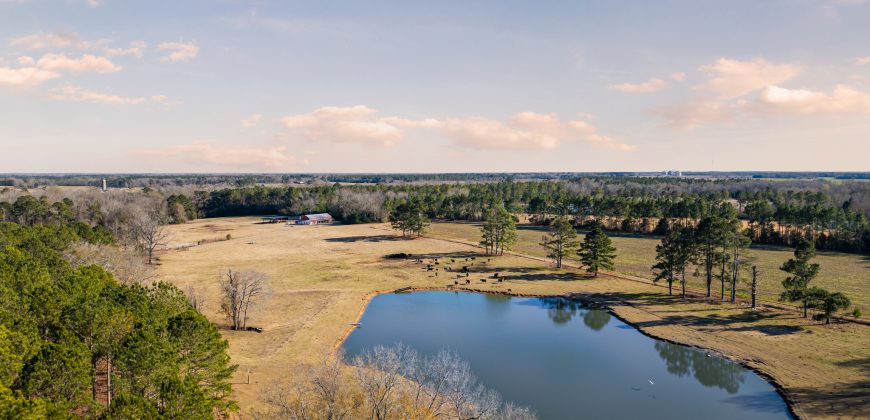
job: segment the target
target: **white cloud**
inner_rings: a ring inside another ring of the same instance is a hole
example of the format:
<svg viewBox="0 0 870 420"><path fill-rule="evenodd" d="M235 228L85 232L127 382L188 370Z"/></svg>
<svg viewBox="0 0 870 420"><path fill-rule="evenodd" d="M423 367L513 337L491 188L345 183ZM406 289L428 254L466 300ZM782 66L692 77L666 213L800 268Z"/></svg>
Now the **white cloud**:
<svg viewBox="0 0 870 420"><path fill-rule="evenodd" d="M98 103L112 105L134 105L143 103L147 100L141 97L137 98L132 98L106 94L90 91L80 87L72 86L67 86L60 89L57 93L53 93L49 95L50 99L65 101L92 103Z"/></svg>
<svg viewBox="0 0 870 420"><path fill-rule="evenodd" d="M686 103L662 107L653 109L652 113L664 119L665 121L664 125L671 128L680 129L691 129L696 128L711 122L720 122L729 119L731 116L730 106L724 101L707 98L705 99L696 99Z"/></svg>
<svg viewBox="0 0 870 420"><path fill-rule="evenodd" d="M531 112L521 112L504 122L478 117L459 119L448 119L440 126L441 130L459 146L477 149L538 150L557 149L563 142L576 141L583 141L602 147L623 151L633 151L634 147L598 133L597 128L587 122L578 120L563 122L554 114L542 114Z"/></svg>
<svg viewBox="0 0 870 420"><path fill-rule="evenodd" d="M800 71L800 67L789 64L774 64L760 58L748 61L721 58L712 64L701 66L700 70L708 75L709 79L704 83L696 87L696 89L710 92L724 99L736 98L772 85L779 84L795 77Z"/></svg>
<svg viewBox="0 0 870 420"><path fill-rule="evenodd" d="M483 150L545 150L558 148L565 141L584 141L598 146L627 151L635 148L598 133L594 126L584 121L562 121L554 114L542 114L531 112L520 112L504 122L481 117L451 118L441 120L432 118L410 119L394 116L380 118L376 116L377 110L360 105L351 107L323 107L311 113L287 116L281 120L286 128L299 131L309 140L319 141L372 143L389 146L406 137L405 129L430 129L442 134L459 147Z"/></svg>
<svg viewBox="0 0 870 420"><path fill-rule="evenodd" d="M672 80L677 81L684 81L686 77L686 74L682 72L675 72L677 73L673 73L669 76Z"/></svg>
<svg viewBox="0 0 870 420"><path fill-rule="evenodd" d="M18 64L22 66L29 67L35 66L36 62L32 57L28 56L21 56L17 58L17 60Z"/></svg>
<svg viewBox="0 0 870 420"><path fill-rule="evenodd" d="M624 83L610 86L610 90L613 90L625 93L648 93L660 91L668 86L668 83L664 80L657 78L652 78L647 81L640 83Z"/></svg>
<svg viewBox="0 0 870 420"><path fill-rule="evenodd" d="M132 56L138 58L142 58L144 54L144 50L147 48L147 44L143 41L134 41L130 43L128 48L105 48L104 51L107 56Z"/></svg>
<svg viewBox="0 0 870 420"><path fill-rule="evenodd" d="M218 145L208 142L196 142L191 144L170 146L162 149L146 149L130 151L133 156L147 159L172 160L191 165L206 165L210 167L252 170L259 170L266 168L273 170L285 170L292 169L306 162L289 153L286 147L261 148L255 147Z"/></svg>
<svg viewBox="0 0 870 420"><path fill-rule="evenodd" d="M27 87L39 84L46 81L60 77L60 74L53 71L34 67L11 68L7 67L0 67L0 85L20 87Z"/></svg>
<svg viewBox="0 0 870 420"><path fill-rule="evenodd" d="M14 38L10 43L11 46L19 46L24 48L36 50L41 49L65 49L86 50L94 47L94 43L84 41L76 32L58 31L48 33L40 33Z"/></svg>
<svg viewBox="0 0 870 420"><path fill-rule="evenodd" d="M166 42L158 44L157 51L169 52L161 58L161 60L174 62L190 60L198 55L199 48L195 43L175 42Z"/></svg>
<svg viewBox="0 0 870 420"><path fill-rule="evenodd" d="M753 109L759 109L777 112L807 115L833 115L856 114L870 114L870 94L856 90L844 85L837 85L831 93L818 92L805 89L789 89L771 85L762 91Z"/></svg>
<svg viewBox="0 0 870 420"><path fill-rule="evenodd" d="M78 58L72 58L68 57L64 54L58 54L50 53L42 56L37 62L38 67L49 70L65 70L77 73L91 72L102 73L109 73L121 70L121 67L116 65L107 58L88 54L82 56Z"/></svg>
<svg viewBox="0 0 870 420"><path fill-rule="evenodd" d="M320 140L336 142L350 142L373 143L389 146L402 139L404 135L400 122L395 119L383 118L375 118L376 110L362 105L348 107L338 107L332 106L320 108L308 114L289 115L281 120L286 128L299 131L309 140Z"/></svg>
<svg viewBox="0 0 870 420"><path fill-rule="evenodd" d="M253 114L248 117L242 120L241 125L245 128L252 128L258 125L263 116L262 114Z"/></svg>
<svg viewBox="0 0 870 420"><path fill-rule="evenodd" d="M864 56L866 57L862 57L856 58L855 63L858 65L865 65L870 64L870 56Z"/></svg>

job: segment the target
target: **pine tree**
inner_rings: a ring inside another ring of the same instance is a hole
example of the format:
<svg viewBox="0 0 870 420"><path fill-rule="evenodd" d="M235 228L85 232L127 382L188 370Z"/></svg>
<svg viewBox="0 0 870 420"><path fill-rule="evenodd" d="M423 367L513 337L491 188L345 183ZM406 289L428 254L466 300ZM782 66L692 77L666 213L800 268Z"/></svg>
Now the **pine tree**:
<svg viewBox="0 0 870 420"><path fill-rule="evenodd" d="M547 255L550 258L555 262L556 268L561 268L564 257L577 248L578 242L576 239L576 232L571 223L563 218L560 218L555 220L551 226L551 231L548 235L543 237L540 245L544 247Z"/></svg>
<svg viewBox="0 0 870 420"><path fill-rule="evenodd" d="M794 251L794 257L785 262L779 269L790 274L782 283L785 290L782 293L780 299L793 302L798 301L802 302L803 310L803 317L806 318L808 309L812 297L809 292L809 284L818 274L820 267L817 263L810 264L809 261L815 256L816 252L815 248L812 242L806 241L801 241Z"/></svg>
<svg viewBox="0 0 870 420"><path fill-rule="evenodd" d="M587 272L593 273L594 278L598 276L598 273L600 269L613 270L614 266L614 260L616 256L616 248L612 246L612 242L609 237L605 234L599 222L595 221L592 226L590 232L586 234L583 242L577 252L583 265L586 266Z"/></svg>
<svg viewBox="0 0 870 420"><path fill-rule="evenodd" d="M694 229L686 227L680 227L674 226L662 239L660 244L656 246L656 262L652 268L656 274L654 281L664 280L668 281L669 295L672 295L672 285L678 275L681 277L682 289L682 296L685 297L685 271L689 264L695 252Z"/></svg>

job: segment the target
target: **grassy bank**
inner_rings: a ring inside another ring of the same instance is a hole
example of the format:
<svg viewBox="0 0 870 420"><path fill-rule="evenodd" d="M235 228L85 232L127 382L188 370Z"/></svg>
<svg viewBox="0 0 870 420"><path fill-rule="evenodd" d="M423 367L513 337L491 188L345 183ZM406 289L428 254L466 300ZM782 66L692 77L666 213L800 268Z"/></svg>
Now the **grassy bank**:
<svg viewBox="0 0 870 420"><path fill-rule="evenodd" d="M870 314L870 256L830 252L820 252L814 261L822 265L818 278L813 281L813 285L845 293L864 314ZM650 268L655 257L655 247L660 242L658 238L646 235L633 235L608 232L617 250L616 271L621 273L650 279L654 277ZM786 260L792 257L792 249L769 246L753 246L746 256L760 269L759 284L759 293L765 300L776 301L783 289L781 283L786 274L778 269ZM432 223L429 232L430 236L459 239L477 242L480 238L480 231L477 223ZM547 233L547 228L533 225L519 225L518 230L518 242L515 248L516 252L542 257L546 255L539 244L543 235ZM744 273L737 291L749 294L748 273ZM689 285L699 288L706 287L702 272L702 277L689 277ZM577 263L577 256L572 256L568 261ZM719 290L714 279L714 295ZM582 239L582 233L578 236Z"/></svg>
<svg viewBox="0 0 870 420"><path fill-rule="evenodd" d="M443 256L442 264L459 266L476 248L435 237L406 240L397 237L381 225L321 226L258 225L255 218L206 219L169 228L173 241L189 243L230 234L232 240L208 243L185 250L166 251L160 255L159 275L185 288L192 284L206 295L205 315L219 324L226 324L219 312L218 275L227 268L260 270L270 276L271 295L253 316L249 324L265 328L263 333L224 330L234 362L240 365L233 390L245 414L261 405L260 396L274 383L287 380L299 364L310 363L333 351L350 329L372 293L406 287L443 288L454 284L456 274L440 271L437 277L412 261L384 259L384 255L400 252ZM473 283L463 287L495 292L546 295L582 294L614 301L614 312L650 334L678 342L705 347L740 360L777 380L795 402L798 412L809 417L859 417L868 410L870 347L870 327L853 324L819 325L779 310L747 311L745 307L666 298L659 287L609 276L592 280L576 270L552 270L543 262L517 256L493 257L491 261L478 257L468 279ZM458 237L476 232L472 225L433 225L433 235ZM541 232L523 229L521 245L528 247L540 239ZM514 279L504 283L479 282L496 271Z"/></svg>

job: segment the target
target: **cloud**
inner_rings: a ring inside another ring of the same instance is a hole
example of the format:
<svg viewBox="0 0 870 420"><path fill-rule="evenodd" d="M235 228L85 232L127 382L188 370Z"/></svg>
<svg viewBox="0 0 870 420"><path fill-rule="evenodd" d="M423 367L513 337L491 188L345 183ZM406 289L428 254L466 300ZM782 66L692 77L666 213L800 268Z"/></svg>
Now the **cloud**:
<svg viewBox="0 0 870 420"><path fill-rule="evenodd" d="M542 114L531 112L523 112L515 115L504 122L478 117L445 120L439 128L458 146L484 150L548 150L558 148L563 142L576 141L584 141L600 147L623 151L635 150L634 146L618 142L612 138L599 134L597 128L587 122L578 120L563 122L554 114Z"/></svg>
<svg viewBox="0 0 870 420"><path fill-rule="evenodd" d="M28 87L36 85L46 81L60 77L56 72L35 67L30 67L12 68L0 66L0 85L19 87Z"/></svg>
<svg viewBox="0 0 870 420"><path fill-rule="evenodd" d="M393 118L375 118L376 110L362 105L348 107L338 107L332 106L320 108L310 113L287 116L281 120L285 128L301 132L306 139L318 141L373 143L389 146L403 139L404 133L401 127L403 122ZM404 122L410 123L411 119Z"/></svg>
<svg viewBox="0 0 870 420"><path fill-rule="evenodd" d="M300 131L308 141L354 142L390 146L403 139L407 129L428 129L440 134L452 141L454 146L482 150L548 150L557 148L565 141L583 141L602 147L625 151L634 150L633 146L621 143L611 138L599 134L594 126L584 121L562 121L554 114L543 114L532 112L521 112L504 121L495 120L482 117L448 118L443 120L431 118L411 119L396 116L376 117L377 110L361 105L350 107L324 107L307 114L290 115L281 120L285 128Z"/></svg>
<svg viewBox="0 0 870 420"><path fill-rule="evenodd" d="M190 60L198 55L199 48L195 43L175 42L166 42L158 44L157 51L169 52L161 58L161 60L174 62Z"/></svg>
<svg viewBox="0 0 870 420"><path fill-rule="evenodd" d="M870 56L864 56L866 57L862 57L856 58L855 63L858 65L865 65L870 64Z"/></svg>
<svg viewBox="0 0 870 420"><path fill-rule="evenodd" d="M664 80L657 78L652 78L647 81L640 83L624 83L610 86L610 90L613 90L625 93L648 93L660 91L668 86L668 83Z"/></svg>
<svg viewBox="0 0 870 420"><path fill-rule="evenodd" d="M68 86L60 89L57 93L53 93L48 96L52 99L66 101L89 103L98 103L110 105L134 105L143 103L147 100L141 97L137 98L131 98L105 94L87 90L83 88L74 86Z"/></svg>
<svg viewBox="0 0 870 420"><path fill-rule="evenodd" d="M837 85L831 93L818 92L805 89L789 89L776 86L769 86L762 91L756 103L749 106L755 109L766 110L775 112L805 115L834 115L857 114L870 114L870 94L856 90L844 85Z"/></svg>
<svg viewBox="0 0 870 420"><path fill-rule="evenodd" d="M258 125L263 116L262 114L253 114L248 117L242 120L241 125L245 128L252 128Z"/></svg>
<svg viewBox="0 0 870 420"><path fill-rule="evenodd" d="M677 81L684 81L686 76L686 74L682 72L675 72L677 73L673 73L669 76L672 80Z"/></svg>
<svg viewBox="0 0 870 420"><path fill-rule="evenodd" d="M37 62L38 67L49 70L66 70L75 73L93 72L98 73L109 73L121 70L121 67L116 65L107 58L88 54L82 56L78 58L72 58L68 57L64 54L58 54L50 53L42 56Z"/></svg>
<svg viewBox="0 0 870 420"><path fill-rule="evenodd" d="M128 48L106 48L103 50L107 56L132 56L138 58L142 58L144 54L144 50L147 48L147 44L143 41L133 41Z"/></svg>
<svg viewBox="0 0 870 420"><path fill-rule="evenodd" d="M774 64L760 58L753 60L745 61L721 58L711 64L702 66L698 69L708 75L709 79L701 85L694 87L698 90L710 92L721 98L727 99L739 97L764 88L768 86L782 83L795 77L800 71L800 67L789 64Z"/></svg>
<svg viewBox="0 0 870 420"><path fill-rule="evenodd" d="M260 170L264 167L275 171L292 169L306 162L289 153L286 147L261 148L255 147L218 145L205 141L184 145L175 145L160 149L143 149L131 151L131 155L141 158L178 161L190 165L206 165L213 167L252 170Z"/></svg>
<svg viewBox="0 0 870 420"><path fill-rule="evenodd" d="M686 103L668 106L659 107L652 110L652 114L664 118L666 127L677 129L693 129L711 122L720 122L729 119L732 111L726 102L714 99L704 98L700 98Z"/></svg>
<svg viewBox="0 0 870 420"><path fill-rule="evenodd" d="M56 31L49 33L40 33L14 38L10 42L10 46L17 46L32 50L47 49L66 49L85 50L95 47L94 43L84 41L76 32L60 31Z"/></svg>

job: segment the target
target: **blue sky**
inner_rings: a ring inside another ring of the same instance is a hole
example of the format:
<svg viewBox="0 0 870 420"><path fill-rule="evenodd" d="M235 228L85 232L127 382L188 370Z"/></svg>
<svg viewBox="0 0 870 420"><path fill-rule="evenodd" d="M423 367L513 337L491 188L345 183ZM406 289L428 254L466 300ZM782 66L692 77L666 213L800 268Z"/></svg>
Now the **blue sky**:
<svg viewBox="0 0 870 420"><path fill-rule="evenodd" d="M870 3L861 0L492 2L222 1L0 0L0 172L387 172L717 170L870 170Z"/></svg>

